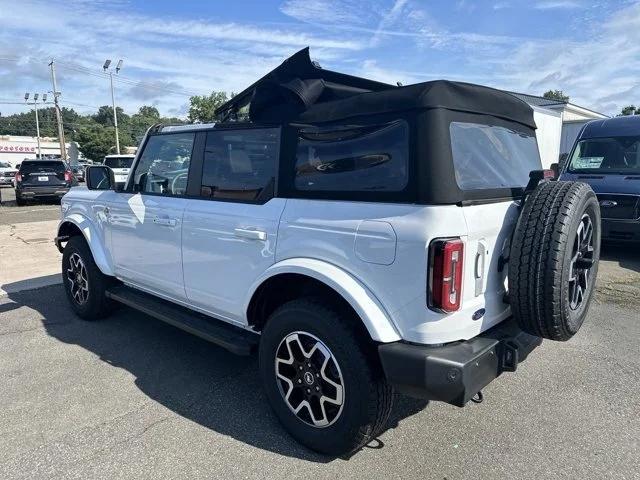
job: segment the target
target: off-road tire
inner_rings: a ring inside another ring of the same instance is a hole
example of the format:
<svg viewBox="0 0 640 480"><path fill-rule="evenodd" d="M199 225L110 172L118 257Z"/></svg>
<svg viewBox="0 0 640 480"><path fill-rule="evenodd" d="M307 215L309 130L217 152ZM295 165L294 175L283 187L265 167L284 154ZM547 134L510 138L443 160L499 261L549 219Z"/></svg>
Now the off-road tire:
<svg viewBox="0 0 640 480"><path fill-rule="evenodd" d="M71 307L78 316L85 320L95 320L106 317L114 308L113 302L106 296L106 290L114 284L114 278L103 274L96 265L89 247L83 237L79 236L72 236L66 244L64 249L62 261L62 272L64 288ZM79 303L74 297L72 290L72 283L69 278L68 273L70 266L70 258L75 254L79 256L86 270L86 274L88 281L88 294L84 303Z"/></svg>
<svg viewBox="0 0 640 480"><path fill-rule="evenodd" d="M593 191L586 183L554 181L541 183L526 200L513 235L508 265L509 299L513 315L521 328L530 334L553 340L566 341L575 335L584 322L595 288L600 252L601 224L599 204ZM586 276L587 280L580 304L576 306L571 304L579 295L573 297L577 280L569 280L583 270L575 267L576 247L585 243L577 241L581 228L584 233L587 227L580 227L581 222L590 222L592 229L592 253L579 256L582 265L591 258L592 266L587 269Z"/></svg>
<svg viewBox="0 0 640 480"><path fill-rule="evenodd" d="M16 205L19 206L24 206L28 203L22 197L16 196Z"/></svg>
<svg viewBox="0 0 640 480"><path fill-rule="evenodd" d="M376 438L386 425L392 407L393 391L385 379L371 343L362 336L368 334L357 329L356 319L318 298L302 298L285 303L271 315L262 333L259 354L259 369L263 385L270 404L283 426L298 442L315 451L332 456L344 456L356 451ZM285 401L276 373L275 360L281 341L294 332L307 332L316 337L328 348L339 366L344 384L344 401L341 411L332 424L322 427L313 426L298 418Z"/></svg>

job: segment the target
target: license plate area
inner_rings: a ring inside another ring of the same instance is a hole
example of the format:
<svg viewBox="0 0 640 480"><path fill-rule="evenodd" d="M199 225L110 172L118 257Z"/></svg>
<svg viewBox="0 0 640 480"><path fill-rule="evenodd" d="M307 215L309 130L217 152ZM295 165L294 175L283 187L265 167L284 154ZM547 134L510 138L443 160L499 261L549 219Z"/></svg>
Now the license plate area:
<svg viewBox="0 0 640 480"><path fill-rule="evenodd" d="M49 177L47 176L39 176L37 177L38 181L43 182L45 182L49 180Z"/></svg>

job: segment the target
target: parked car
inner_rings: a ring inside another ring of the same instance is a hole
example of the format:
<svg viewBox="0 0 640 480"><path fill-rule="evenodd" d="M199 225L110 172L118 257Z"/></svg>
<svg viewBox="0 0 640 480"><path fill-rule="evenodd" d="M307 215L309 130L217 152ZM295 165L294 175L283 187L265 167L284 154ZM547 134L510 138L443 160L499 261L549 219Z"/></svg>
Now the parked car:
<svg viewBox="0 0 640 480"><path fill-rule="evenodd" d="M122 187L126 183L135 155L127 154L121 155L107 155L104 159L103 164L109 167L113 170L115 176L115 180L119 187Z"/></svg>
<svg viewBox="0 0 640 480"><path fill-rule="evenodd" d="M125 304L242 355L258 350L259 372L268 401L287 431L301 443L324 454L339 455L357 450L381 433L391 409L394 391L462 407L472 399L482 401L482 389L502 373L514 371L544 339L568 341L584 322L594 290L600 250L600 215L595 193L584 183L550 181L540 167L532 108L505 92L471 84L437 81L398 87L321 69L312 64L305 49L218 109L223 121L215 125L155 126L146 133L124 190L116 190L113 171L105 166L87 167L87 189L73 189L63 198L62 217L55 241L62 254L63 285L75 314L89 321L109 315L114 302ZM248 107L250 122L236 122L237 112Z"/></svg>
<svg viewBox="0 0 640 480"><path fill-rule="evenodd" d="M13 168L9 163L5 162L0 162L0 186L9 185L13 185L13 182L17 169Z"/></svg>
<svg viewBox="0 0 640 480"><path fill-rule="evenodd" d="M589 122L583 128L577 138L574 146L561 174L561 180L580 181L588 183L594 190L598 198L602 212L602 234L604 240L630 242L640 242L640 116L627 116Z"/></svg>
<svg viewBox="0 0 640 480"><path fill-rule="evenodd" d="M85 166L79 163L75 163L77 164L71 164L71 170L75 178L80 182L84 182L85 168Z"/></svg>
<svg viewBox="0 0 640 480"><path fill-rule="evenodd" d="M20 206L25 205L27 200L38 199L59 199L63 197L73 185L77 185L77 181L74 176L69 165L59 159L43 159L41 160L24 160L15 176L15 189L16 203Z"/></svg>

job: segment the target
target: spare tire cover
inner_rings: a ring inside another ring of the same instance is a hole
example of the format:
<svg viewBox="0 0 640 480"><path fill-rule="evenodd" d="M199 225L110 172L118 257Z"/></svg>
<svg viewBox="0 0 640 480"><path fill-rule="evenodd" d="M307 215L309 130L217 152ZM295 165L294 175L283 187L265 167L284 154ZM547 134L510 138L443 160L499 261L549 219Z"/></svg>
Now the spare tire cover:
<svg viewBox="0 0 640 480"><path fill-rule="evenodd" d="M524 331L547 339L564 341L570 339L580 328L587 314L594 292L600 254L601 222L599 204L593 190L585 183L552 181L541 183L527 198L514 231L508 265L509 300L514 317Z"/></svg>

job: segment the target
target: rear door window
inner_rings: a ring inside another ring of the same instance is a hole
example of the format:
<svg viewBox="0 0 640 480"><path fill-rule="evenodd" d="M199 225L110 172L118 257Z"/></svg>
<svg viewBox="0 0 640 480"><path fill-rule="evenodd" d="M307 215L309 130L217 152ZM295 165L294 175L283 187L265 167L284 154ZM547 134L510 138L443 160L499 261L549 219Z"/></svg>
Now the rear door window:
<svg viewBox="0 0 640 480"><path fill-rule="evenodd" d="M405 121L401 120L381 125L304 128L298 131L294 181L296 190L305 191L361 192L373 191L399 192L406 188L408 182L409 128Z"/></svg>
<svg viewBox="0 0 640 480"><path fill-rule="evenodd" d="M456 182L461 190L480 190L485 189L520 188L527 185L530 171L542 169L535 135L529 134L506 127L500 126L461 122L452 122L450 126L451 146L454 165Z"/></svg>
<svg viewBox="0 0 640 480"><path fill-rule="evenodd" d="M279 154L280 142L280 128L247 128L245 129L222 129L208 132L206 142L202 175L201 196L205 198L233 200L243 202L256 202L264 199L268 192L273 190Z"/></svg>

